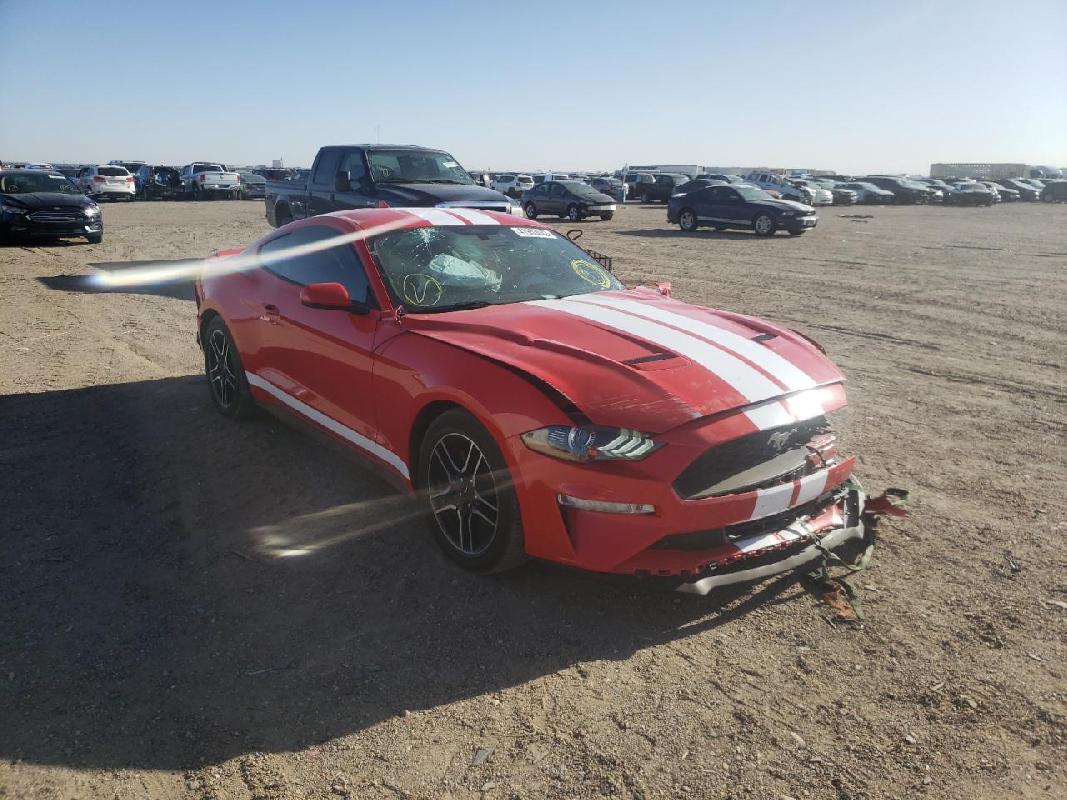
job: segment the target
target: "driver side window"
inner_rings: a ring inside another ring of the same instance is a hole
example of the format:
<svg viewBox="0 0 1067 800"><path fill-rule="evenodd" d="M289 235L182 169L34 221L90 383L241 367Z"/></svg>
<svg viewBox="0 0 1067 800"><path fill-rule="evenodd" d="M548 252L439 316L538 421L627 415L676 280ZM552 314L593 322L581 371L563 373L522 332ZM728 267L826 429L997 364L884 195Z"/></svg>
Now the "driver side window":
<svg viewBox="0 0 1067 800"><path fill-rule="evenodd" d="M361 150L347 152L341 160L340 171L347 172L352 183L357 187L360 180L366 176L366 171Z"/></svg>
<svg viewBox="0 0 1067 800"><path fill-rule="evenodd" d="M365 270L351 244L347 242L326 249L294 256L285 256L284 251L289 248L325 241L339 235L334 229L320 225L311 225L275 238L261 246L259 253L268 259L263 268L286 281L302 286L313 283L334 282L341 284L347 289L351 301L376 306ZM270 260L273 254L277 260Z"/></svg>

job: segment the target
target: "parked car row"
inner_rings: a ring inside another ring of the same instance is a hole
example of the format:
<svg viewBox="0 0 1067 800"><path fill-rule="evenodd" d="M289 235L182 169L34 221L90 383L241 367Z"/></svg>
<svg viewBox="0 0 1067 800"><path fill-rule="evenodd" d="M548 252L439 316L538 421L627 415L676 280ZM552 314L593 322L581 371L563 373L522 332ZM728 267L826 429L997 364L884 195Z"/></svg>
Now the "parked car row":
<svg viewBox="0 0 1067 800"><path fill-rule="evenodd" d="M266 180L265 173L278 175L278 179L287 179L295 173L287 169L253 168L234 170L215 162L193 162L182 167L147 163L140 161L115 161L106 164L86 165L50 164L38 163L19 165L22 169L41 170L61 174L70 180L86 194L98 200L212 199L220 197L228 199L263 199Z"/></svg>

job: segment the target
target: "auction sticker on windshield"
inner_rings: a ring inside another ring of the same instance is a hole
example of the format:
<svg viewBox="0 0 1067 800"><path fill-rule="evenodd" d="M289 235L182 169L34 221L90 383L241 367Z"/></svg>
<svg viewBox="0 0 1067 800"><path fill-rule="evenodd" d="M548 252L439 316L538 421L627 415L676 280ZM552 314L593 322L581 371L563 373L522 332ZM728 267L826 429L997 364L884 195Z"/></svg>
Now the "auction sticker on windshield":
<svg viewBox="0 0 1067 800"><path fill-rule="evenodd" d="M511 231L520 237L533 238L556 238L555 232L548 229L527 227L512 227Z"/></svg>

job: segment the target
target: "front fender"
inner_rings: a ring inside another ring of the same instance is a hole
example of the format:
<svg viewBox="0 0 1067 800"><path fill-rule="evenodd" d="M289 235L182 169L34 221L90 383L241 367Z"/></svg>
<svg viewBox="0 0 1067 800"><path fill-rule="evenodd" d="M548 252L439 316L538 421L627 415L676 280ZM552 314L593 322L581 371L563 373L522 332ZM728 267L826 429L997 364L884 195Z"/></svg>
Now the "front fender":
<svg viewBox="0 0 1067 800"><path fill-rule="evenodd" d="M521 372L460 348L430 338L408 333L393 337L378 351L374 369L374 401L377 424L383 445L413 464L417 453L412 452L411 432L421 412L433 403L445 402L460 406L473 415L494 438L513 470L519 468L507 454L506 439L548 424L572 424L564 408L547 393L537 380Z"/></svg>

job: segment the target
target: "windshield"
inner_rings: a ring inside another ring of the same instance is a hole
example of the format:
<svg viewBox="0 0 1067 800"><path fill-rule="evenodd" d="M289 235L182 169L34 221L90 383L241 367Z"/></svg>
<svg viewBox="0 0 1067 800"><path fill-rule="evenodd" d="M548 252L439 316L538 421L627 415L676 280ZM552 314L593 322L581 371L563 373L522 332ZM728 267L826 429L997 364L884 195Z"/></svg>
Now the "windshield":
<svg viewBox="0 0 1067 800"><path fill-rule="evenodd" d="M471 178L451 155L440 151L405 149L395 150L370 150L366 153L371 175L374 181L382 183L448 183L466 185L473 185Z"/></svg>
<svg viewBox="0 0 1067 800"><path fill-rule="evenodd" d="M80 195L84 193L62 174L54 173L50 174L44 173L35 174L31 173L11 174L0 176L0 192L7 194L20 194L42 192Z"/></svg>
<svg viewBox="0 0 1067 800"><path fill-rule="evenodd" d="M573 180L559 182L570 191L569 192L577 196L593 197L601 194L598 190L589 185L579 181Z"/></svg>
<svg viewBox="0 0 1067 800"><path fill-rule="evenodd" d="M606 290L623 288L617 280L586 253L564 237L547 228L492 226L432 227L386 233L371 240L371 246L394 302L412 313L431 313L462 308L555 298Z"/></svg>
<svg viewBox="0 0 1067 800"><path fill-rule="evenodd" d="M739 185L735 184L732 188L741 195L744 200L749 201L774 199L768 193L761 189L754 187Z"/></svg>

